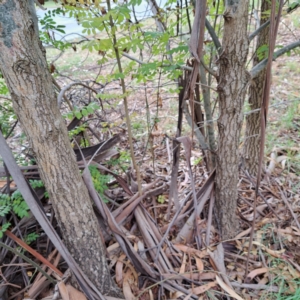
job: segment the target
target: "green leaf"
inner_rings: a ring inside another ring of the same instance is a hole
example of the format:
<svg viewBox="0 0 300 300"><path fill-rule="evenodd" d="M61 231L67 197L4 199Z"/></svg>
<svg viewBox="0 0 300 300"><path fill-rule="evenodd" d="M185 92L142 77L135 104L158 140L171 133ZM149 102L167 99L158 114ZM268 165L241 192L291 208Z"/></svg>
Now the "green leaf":
<svg viewBox="0 0 300 300"><path fill-rule="evenodd" d="M82 117L82 115L80 111L75 111L74 114L77 119L81 119Z"/></svg>
<svg viewBox="0 0 300 300"><path fill-rule="evenodd" d="M166 203L165 202L165 196L163 195L159 195L157 201L162 204Z"/></svg>
<svg viewBox="0 0 300 300"><path fill-rule="evenodd" d="M92 107L88 106L87 105L86 109L89 114L90 112L90 114L94 112L94 109Z"/></svg>
<svg viewBox="0 0 300 300"><path fill-rule="evenodd" d="M9 205L5 206L1 205L0 208L0 216L3 217L7 214L8 214L11 208L11 206Z"/></svg>
<svg viewBox="0 0 300 300"><path fill-rule="evenodd" d="M74 113L72 112L68 112L66 115L66 117L70 120L72 120L74 116Z"/></svg>
<svg viewBox="0 0 300 300"><path fill-rule="evenodd" d="M81 113L82 113L83 116L87 116L89 113L87 109L82 109Z"/></svg>

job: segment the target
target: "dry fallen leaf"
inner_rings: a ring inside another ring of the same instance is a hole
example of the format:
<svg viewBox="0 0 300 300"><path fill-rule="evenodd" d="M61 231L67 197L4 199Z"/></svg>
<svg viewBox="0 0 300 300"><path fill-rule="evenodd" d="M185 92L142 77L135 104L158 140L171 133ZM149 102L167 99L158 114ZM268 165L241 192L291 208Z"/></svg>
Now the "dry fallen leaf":
<svg viewBox="0 0 300 300"><path fill-rule="evenodd" d="M280 250L276 251L277 250L272 250L268 248L264 245L256 241L253 241L253 245L256 245L260 247L265 251L271 255L272 256L273 256L277 258L281 258L283 253L285 252L285 249Z"/></svg>
<svg viewBox="0 0 300 300"><path fill-rule="evenodd" d="M181 266L179 272L180 274L184 274L185 273L186 265L186 261L187 257L186 253L184 253Z"/></svg>
<svg viewBox="0 0 300 300"><path fill-rule="evenodd" d="M262 268L261 268L253 270L247 275L247 280L252 281L254 277L258 276L259 275L263 274L269 271L269 268L264 268L266 267Z"/></svg>
<svg viewBox="0 0 300 300"><path fill-rule="evenodd" d="M64 300L70 300L68 291L66 286L64 282L62 281L57 284L58 286L61 297Z"/></svg>
<svg viewBox="0 0 300 300"><path fill-rule="evenodd" d="M300 277L300 272L296 270L289 264L287 265L288 267L289 272L293 278L294 279L299 279Z"/></svg>
<svg viewBox="0 0 300 300"><path fill-rule="evenodd" d="M193 293L190 293L187 295L186 296L184 299L185 300L189 300L190 298Z"/></svg>
<svg viewBox="0 0 300 300"><path fill-rule="evenodd" d="M230 296L238 300L244 300L243 298L239 296L236 292L224 283L218 275L216 275L216 278L217 282L223 290L227 292Z"/></svg>
<svg viewBox="0 0 300 300"><path fill-rule="evenodd" d="M67 285L67 290L69 294L69 299L72 300L87 300L87 299L84 294L76 289L72 286L68 284Z"/></svg>
<svg viewBox="0 0 300 300"><path fill-rule="evenodd" d="M123 262L126 257L125 253L124 255L123 253L119 258L116 264L115 272L116 274L116 280L117 284L121 287L122 286L123 278Z"/></svg>
<svg viewBox="0 0 300 300"><path fill-rule="evenodd" d="M133 293L131 289L131 285L133 282L131 271L132 270L128 270L125 274L124 276L123 283L123 294L126 300L135 300L136 298Z"/></svg>
<svg viewBox="0 0 300 300"><path fill-rule="evenodd" d="M175 291L177 292L170 293L170 299L178 299L183 296L185 295L185 294L179 291Z"/></svg>
<svg viewBox="0 0 300 300"><path fill-rule="evenodd" d="M204 265L201 259L195 256L194 257L196 261L196 265L199 272L202 272L204 269Z"/></svg>
<svg viewBox="0 0 300 300"><path fill-rule="evenodd" d="M203 258L207 256L208 254L206 250L200 251L196 249L186 246L182 244L175 244L174 247L183 252L189 254L194 254L198 256L199 258Z"/></svg>
<svg viewBox="0 0 300 300"><path fill-rule="evenodd" d="M215 287L217 285L215 281L204 285L191 289L190 290L192 293L198 295L203 293L207 291L213 287Z"/></svg>

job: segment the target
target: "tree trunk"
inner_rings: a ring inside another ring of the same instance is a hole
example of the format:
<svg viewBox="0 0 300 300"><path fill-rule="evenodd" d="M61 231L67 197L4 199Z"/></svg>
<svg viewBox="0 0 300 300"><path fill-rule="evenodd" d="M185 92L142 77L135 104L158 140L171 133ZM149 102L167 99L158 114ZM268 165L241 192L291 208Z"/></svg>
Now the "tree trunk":
<svg viewBox="0 0 300 300"><path fill-rule="evenodd" d="M245 141L243 147L243 155L245 166L248 170L250 174L255 175L257 174L258 162L260 150L260 111L252 113L246 117L246 122ZM249 89L249 98L250 110L260 109L262 104L262 97L266 71L264 68L251 82ZM262 59L258 58L257 51L260 47L264 45L268 45L269 39L269 26L266 26L260 33L258 37L256 49L253 61L253 66L257 65ZM267 0L262 0L261 7L261 17L260 26L264 24L270 18L266 12L271 9L271 2Z"/></svg>
<svg viewBox="0 0 300 300"><path fill-rule="evenodd" d="M223 239L231 238L236 234L238 227L236 216L237 188L238 179L239 147L240 134L243 121L243 111L242 111L248 83L250 76L246 70L245 66L248 50L247 24L248 18L248 1L244 0L226 0L226 9L224 15L224 22L223 51L218 60L219 66L218 91L219 95L218 99L219 111L218 126L219 136L216 165L216 221Z"/></svg>
<svg viewBox="0 0 300 300"><path fill-rule="evenodd" d="M66 246L82 270L104 295L121 296L112 279L107 265L104 246L101 241L98 224L92 206L87 189L82 180L68 136L66 126L58 108L56 98L52 84L52 80L38 35L37 21L33 0L26 1L12 0L2 0L0 6L0 66L11 95L15 112L22 125L31 146L35 154L41 177L49 194Z"/></svg>

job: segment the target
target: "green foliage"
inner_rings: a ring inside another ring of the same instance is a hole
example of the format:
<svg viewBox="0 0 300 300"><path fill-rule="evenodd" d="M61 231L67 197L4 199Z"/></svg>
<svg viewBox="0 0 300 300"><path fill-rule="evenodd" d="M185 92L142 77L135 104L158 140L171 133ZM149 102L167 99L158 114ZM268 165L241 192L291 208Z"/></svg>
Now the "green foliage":
<svg viewBox="0 0 300 300"><path fill-rule="evenodd" d="M84 132L86 129L86 124L82 124L84 125L77 126L72 130L71 130L68 132L70 140L71 139L73 138L82 132Z"/></svg>
<svg viewBox="0 0 300 300"><path fill-rule="evenodd" d="M11 196L4 194L0 193L0 216L3 217L9 213L11 211L13 211L18 217L22 218L26 216L28 216L28 212L29 208L27 204L21 194L19 190L16 190ZM29 180L30 184L33 189L45 187L42 181L40 180Z"/></svg>
<svg viewBox="0 0 300 300"><path fill-rule="evenodd" d="M0 240L2 238L5 231L9 228L11 224L9 222L4 224L3 224L1 228L0 226Z"/></svg>
<svg viewBox="0 0 300 300"><path fill-rule="evenodd" d="M133 129L138 130L139 130L143 128L143 124L142 126L141 122L133 122L132 125Z"/></svg>
<svg viewBox="0 0 300 300"><path fill-rule="evenodd" d="M17 118L13 110L12 106L12 102L8 100L3 100L5 101L1 101L0 106L0 128L4 136L5 135L11 130L12 123L13 124L16 120ZM1 88L1 80L0 82L0 90Z"/></svg>
<svg viewBox="0 0 300 300"><path fill-rule="evenodd" d="M298 115L299 105L300 101L295 101L290 103L285 114L283 115L282 120L282 124L288 129L293 129L297 130L297 123L293 121Z"/></svg>
<svg viewBox="0 0 300 300"><path fill-rule="evenodd" d="M28 215L27 211L29 209L20 192L18 190L13 193L11 197L5 194L0 194L0 200L1 214L2 218L4 216L11 211L15 213L21 218Z"/></svg>
<svg viewBox="0 0 300 300"><path fill-rule="evenodd" d="M105 63L110 59L115 59L115 51L113 43L113 33L118 35L116 46L120 53L124 52L131 52L135 53L145 49L146 45L151 48L151 53L152 59L136 68L136 63L132 62L127 68L123 68L123 73L115 72L98 80L107 82L122 78L130 75L139 82L145 82L152 79L156 76L159 69L171 79L175 79L183 73L179 68L184 64L189 55L188 47L186 42L180 42L172 48L168 49L167 45L176 34L177 19L174 19L174 12L169 6L177 2L173 0L170 0L165 4L166 10L162 9L159 12L159 19L168 24L166 32L160 32L148 30L144 30L145 23L133 23L131 20L132 5L141 5L141 0L134 0L127 3L119 4L115 3L109 12L104 6L91 5L89 11L82 6L65 6L65 13L72 17L76 18L83 28L83 34L90 35L98 35L97 39L92 39L83 45L83 49L87 49L90 51L96 51L103 54L103 58L99 59L99 64ZM181 25L186 27L187 21L186 11L183 10L181 14ZM49 16L47 19L49 26L54 26ZM112 27L110 21L111 17L115 26ZM172 54L172 63L168 58Z"/></svg>
<svg viewBox="0 0 300 300"><path fill-rule="evenodd" d="M71 47L72 46L70 43L55 39L55 32L59 32L60 33L65 34L64 27L65 29L65 25L57 25L53 18L53 17L57 15L64 14L64 12L61 8L59 8L51 10L45 14L44 18L40 19L41 28L40 34L40 38L43 43L49 45L51 45L60 50L64 50Z"/></svg>
<svg viewBox="0 0 300 300"><path fill-rule="evenodd" d="M34 189L38 188L42 188L44 187L44 183L40 180L29 180L29 182L32 188Z"/></svg>
<svg viewBox="0 0 300 300"><path fill-rule="evenodd" d="M73 111L69 112L66 114L64 116L71 120L72 119L75 117L78 119L82 119L81 118L89 115L95 113L96 110L100 109L100 107L98 103L96 102L91 102L86 106L82 108L80 108L76 106L74 107Z"/></svg>
<svg viewBox="0 0 300 300"><path fill-rule="evenodd" d="M200 157L194 160L192 164L195 166L201 163L203 159L201 156Z"/></svg>
<svg viewBox="0 0 300 300"><path fill-rule="evenodd" d="M29 208L27 204L21 194L19 190L16 190L11 196L4 194L0 193L0 217L4 217L12 211L13 212L20 218L27 217ZM30 185L34 189L39 188L43 188L44 186L43 182L40 180L29 180ZM39 236L34 233L31 234L30 234L25 238L25 242L29 243L35 240L35 239ZM4 232L9 228L10 224L11 223L4 223L0 229L0 238L2 237ZM47 192L45 192L45 198L49 197Z"/></svg>
<svg viewBox="0 0 300 300"><path fill-rule="evenodd" d="M36 240L39 236L40 235L34 232L32 233L31 233L25 236L24 241L25 243L29 245L30 244L35 241L36 241Z"/></svg>
<svg viewBox="0 0 300 300"><path fill-rule="evenodd" d="M300 5L300 0L297 0L295 1L290 4L289 3L288 11L291 11L299 7Z"/></svg>
<svg viewBox="0 0 300 300"><path fill-rule="evenodd" d="M120 151L120 156L117 158L112 158L106 163L110 166L114 167L115 166L119 166L125 173L128 168L129 168L131 159L130 153L126 151Z"/></svg>
<svg viewBox="0 0 300 300"><path fill-rule="evenodd" d="M162 204L166 203L165 202L165 196L163 195L159 195L157 201Z"/></svg>
<svg viewBox="0 0 300 300"><path fill-rule="evenodd" d="M0 95L7 95L9 93L8 88L6 85L4 78L0 78Z"/></svg>
<svg viewBox="0 0 300 300"><path fill-rule="evenodd" d="M55 15L64 12L59 8L55 9L57 10L50 11L45 14L44 18L40 20L40 24L42 25L41 29L44 31L48 31L50 30L59 32L65 34L65 31L62 29L66 27L63 25L56 25L56 23L53 19L53 18Z"/></svg>
<svg viewBox="0 0 300 300"><path fill-rule="evenodd" d="M107 183L109 183L111 181L112 177L111 175L105 175L101 174L96 166L90 165L89 168L94 186L96 190L99 194L105 203L109 202L108 201L107 197L105 197L104 193L108 188Z"/></svg>
<svg viewBox="0 0 300 300"><path fill-rule="evenodd" d="M7 214L8 214L11 209L10 201L10 197L8 195L4 194L0 194L0 216L3 217Z"/></svg>
<svg viewBox="0 0 300 300"><path fill-rule="evenodd" d="M268 57L269 46L267 45L263 45L261 46L257 49L257 53L256 53L260 61Z"/></svg>
<svg viewBox="0 0 300 300"><path fill-rule="evenodd" d="M19 190L17 190L12 194L11 199L12 210L21 218L28 216L28 212L29 208L27 204L24 199Z"/></svg>

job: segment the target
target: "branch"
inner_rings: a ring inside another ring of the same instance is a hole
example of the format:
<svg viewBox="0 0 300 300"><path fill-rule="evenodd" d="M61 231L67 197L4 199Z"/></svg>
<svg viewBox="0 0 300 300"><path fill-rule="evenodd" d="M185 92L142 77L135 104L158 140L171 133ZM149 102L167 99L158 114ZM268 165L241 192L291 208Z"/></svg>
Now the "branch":
<svg viewBox="0 0 300 300"><path fill-rule="evenodd" d="M38 0L34 0L36 5L43 10L47 10L47 8L43 7L39 2Z"/></svg>
<svg viewBox="0 0 300 300"><path fill-rule="evenodd" d="M211 150L208 146L205 141L205 137L202 134L199 128L196 124L193 125L194 122L189 111L188 110L187 106L186 101L183 101L183 107L185 114L187 120L189 125L192 127L194 126L194 130L197 140L198 138L199 145L202 150Z"/></svg>
<svg viewBox="0 0 300 300"><path fill-rule="evenodd" d="M122 55L127 58L136 62L141 65L147 64L145 62L138 59L134 57L129 55L128 53L124 52L123 51ZM188 71L192 71L193 69L192 67L184 66L178 66L178 69L180 69ZM164 65L161 65L161 67L169 67L172 65L165 64L167 65L162 64Z"/></svg>
<svg viewBox="0 0 300 300"><path fill-rule="evenodd" d="M217 72L216 72L207 66L206 65L202 57L200 60L201 64L208 73L212 75L212 76L216 78L217 76Z"/></svg>
<svg viewBox="0 0 300 300"><path fill-rule="evenodd" d="M141 177L139 167L136 161L133 145L133 140L131 128L131 122L129 113L128 104L126 93L126 90L125 81L123 77L120 78L122 90L124 96L123 98L125 110L126 120L127 129L130 149L131 157L133 166L136 172L137 179L138 185L138 190L140 197L142 194L141 181ZM119 73L123 74L123 72L119 50L117 46L117 39L115 29L115 25L113 21L111 14L109 17L110 26L112 34L112 41L117 61ZM110 0L106 0L108 11L112 10L111 9L111 4Z"/></svg>
<svg viewBox="0 0 300 300"><path fill-rule="evenodd" d="M297 41L286 46L273 53L273 62L277 58L281 56L291 50L300 46L300 40ZM266 66L268 61L268 58L266 58L263 60L253 68L250 72L251 77L252 79L256 77Z"/></svg>
<svg viewBox="0 0 300 300"><path fill-rule="evenodd" d="M6 100L12 101L13 100L9 97L2 95L0 95L0 98L2 98Z"/></svg>
<svg viewBox="0 0 300 300"><path fill-rule="evenodd" d="M222 47L220 42L214 29L210 23L207 19L206 17L205 21L205 25L212 39L217 50L220 55L222 51Z"/></svg>
<svg viewBox="0 0 300 300"><path fill-rule="evenodd" d="M85 84L78 82L74 82L66 86L62 89L61 90L58 96L57 101L59 109L61 107L62 99L62 98L67 90L69 90L72 86L76 85L80 85L88 89L89 89L95 93L98 94L98 92L96 90L89 86Z"/></svg>
<svg viewBox="0 0 300 300"><path fill-rule="evenodd" d="M52 284L56 284L57 281L54 279L46 272L36 263L30 259L22 253L7 245L1 242L0 241L0 246L10 251L16 255L20 257L24 260L26 261L35 268L47 278Z"/></svg>
<svg viewBox="0 0 300 300"><path fill-rule="evenodd" d="M270 23L270 19L267 21L257 29L251 34L249 36L249 42L253 40L265 27L269 26ZM288 7L287 11L288 15L290 13L300 6L300 4L296 4L296 6L294 8L290 9Z"/></svg>
<svg viewBox="0 0 300 300"><path fill-rule="evenodd" d="M249 36L249 42L253 40L265 27L269 26L270 22L270 20L268 20L251 34Z"/></svg>

